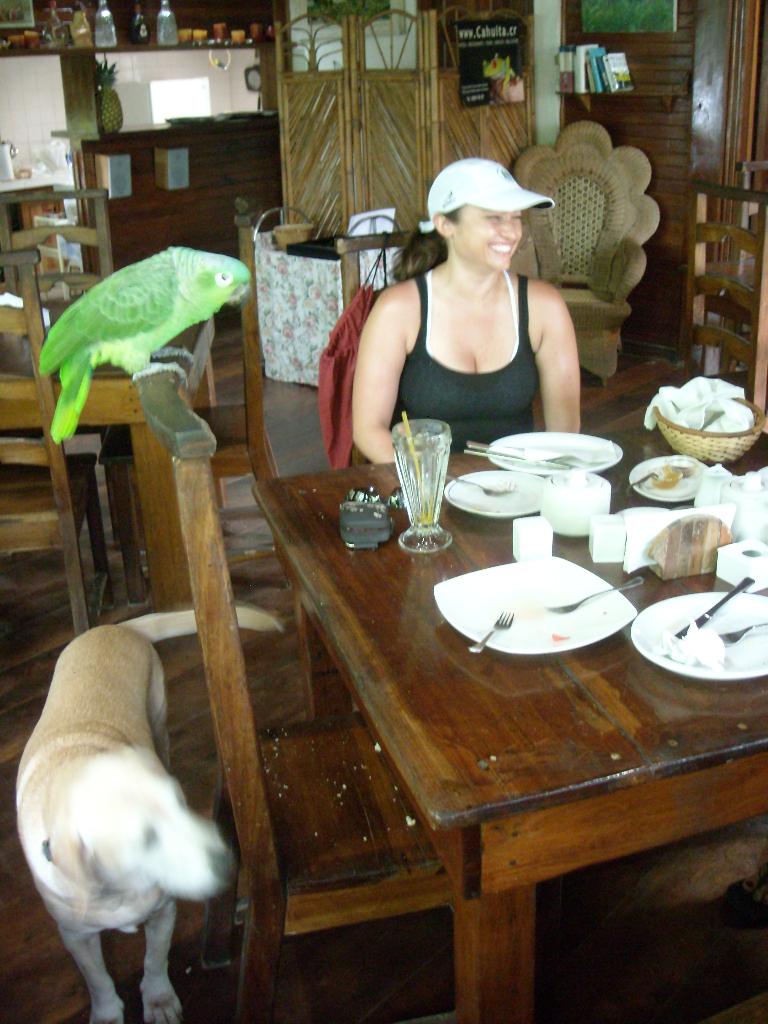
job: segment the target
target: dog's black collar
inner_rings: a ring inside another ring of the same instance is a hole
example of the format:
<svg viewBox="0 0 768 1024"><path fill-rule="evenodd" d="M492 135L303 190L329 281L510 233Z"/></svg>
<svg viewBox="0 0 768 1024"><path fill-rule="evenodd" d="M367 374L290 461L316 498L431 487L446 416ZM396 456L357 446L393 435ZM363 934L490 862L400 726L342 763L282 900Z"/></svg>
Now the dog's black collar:
<svg viewBox="0 0 768 1024"><path fill-rule="evenodd" d="M42 851L43 855L47 861L52 863L52 859L51 848L49 839L45 839L42 844Z"/></svg>

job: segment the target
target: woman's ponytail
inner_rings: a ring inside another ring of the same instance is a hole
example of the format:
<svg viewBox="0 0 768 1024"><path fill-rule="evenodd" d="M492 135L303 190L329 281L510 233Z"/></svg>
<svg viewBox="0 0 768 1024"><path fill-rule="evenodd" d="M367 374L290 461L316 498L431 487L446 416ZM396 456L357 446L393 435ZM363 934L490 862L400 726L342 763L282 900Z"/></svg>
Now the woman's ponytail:
<svg viewBox="0 0 768 1024"><path fill-rule="evenodd" d="M424 233L417 229L412 234L400 252L395 262L393 273L395 280L404 281L423 274L427 272L446 260L448 255L447 245L444 237L436 230ZM459 210L444 215L456 224L459 218Z"/></svg>

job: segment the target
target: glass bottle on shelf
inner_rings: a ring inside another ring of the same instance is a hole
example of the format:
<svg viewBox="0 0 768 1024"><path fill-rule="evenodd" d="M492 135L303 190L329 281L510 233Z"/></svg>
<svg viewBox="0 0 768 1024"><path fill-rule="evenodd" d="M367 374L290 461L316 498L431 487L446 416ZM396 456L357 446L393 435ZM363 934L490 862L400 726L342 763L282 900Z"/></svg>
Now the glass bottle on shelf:
<svg viewBox="0 0 768 1024"><path fill-rule="evenodd" d="M47 22L47 27L48 45L54 48L58 48L66 46L68 42L68 28L61 20L58 13L56 0L50 0Z"/></svg>
<svg viewBox="0 0 768 1024"><path fill-rule="evenodd" d="M142 11L140 3L134 3L134 13L131 20L129 35L130 41L135 44L147 44L150 38L148 25Z"/></svg>
<svg viewBox="0 0 768 1024"><path fill-rule="evenodd" d="M113 17L108 5L107 0L99 0L98 9L95 16L94 45L98 48L107 47L113 47L117 45L117 39L115 25Z"/></svg>
<svg viewBox="0 0 768 1024"><path fill-rule="evenodd" d="M158 45L178 45L178 34L175 16L170 7L170 0L161 0L161 4L157 19L157 41Z"/></svg>
<svg viewBox="0 0 768 1024"><path fill-rule="evenodd" d="M84 4L82 0L78 4L73 16L71 24L71 33L73 42L75 46L84 46L89 47L93 45L93 41L91 29Z"/></svg>

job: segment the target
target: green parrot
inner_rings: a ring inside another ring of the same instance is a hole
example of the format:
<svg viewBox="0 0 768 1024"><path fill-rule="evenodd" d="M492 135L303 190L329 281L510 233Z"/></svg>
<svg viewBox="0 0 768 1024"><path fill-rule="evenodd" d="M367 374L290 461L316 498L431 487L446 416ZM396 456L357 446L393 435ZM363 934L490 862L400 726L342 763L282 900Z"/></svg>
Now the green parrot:
<svg viewBox="0 0 768 1024"><path fill-rule="evenodd" d="M94 369L107 362L132 375L148 367L151 356L187 327L207 319L225 303L239 301L250 284L250 271L241 261L227 256L183 247L171 247L149 258L118 270L86 292L62 314L50 330L41 352L40 371L48 375L59 369L61 390L51 426L51 434L56 443L73 436L87 398Z"/></svg>

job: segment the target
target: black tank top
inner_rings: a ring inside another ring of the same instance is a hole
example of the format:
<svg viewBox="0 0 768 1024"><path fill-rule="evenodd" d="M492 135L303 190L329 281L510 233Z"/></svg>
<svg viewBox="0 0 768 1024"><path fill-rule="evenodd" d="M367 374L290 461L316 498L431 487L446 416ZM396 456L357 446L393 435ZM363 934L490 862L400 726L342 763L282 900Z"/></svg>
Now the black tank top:
<svg viewBox="0 0 768 1024"><path fill-rule="evenodd" d="M519 311L518 348L511 362L497 371L479 373L466 373L447 368L432 358L426 348L428 294L425 276L415 278L421 302L421 323L414 348L407 358L401 376L393 424L401 421L403 409L410 419L427 418L442 420L450 425L452 434L452 451L463 451L467 440L486 442L512 434L533 431L532 403L539 387L538 372L530 342L528 324L527 277L518 277Z"/></svg>

